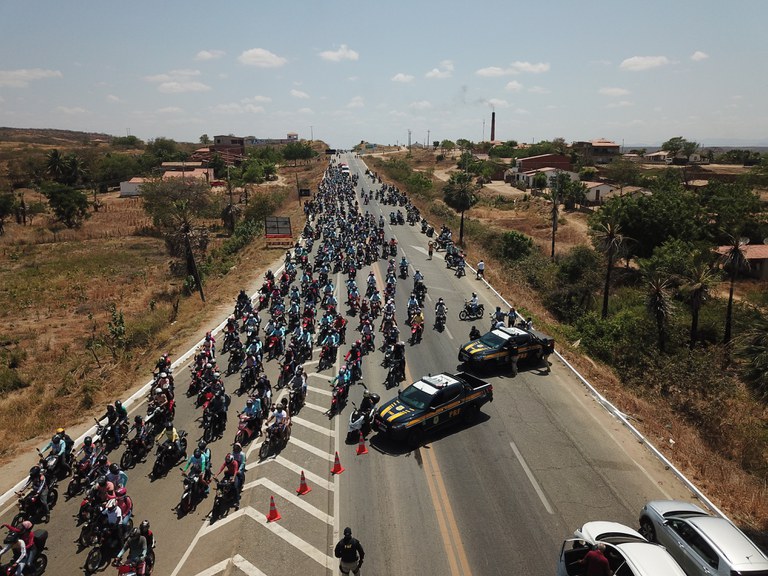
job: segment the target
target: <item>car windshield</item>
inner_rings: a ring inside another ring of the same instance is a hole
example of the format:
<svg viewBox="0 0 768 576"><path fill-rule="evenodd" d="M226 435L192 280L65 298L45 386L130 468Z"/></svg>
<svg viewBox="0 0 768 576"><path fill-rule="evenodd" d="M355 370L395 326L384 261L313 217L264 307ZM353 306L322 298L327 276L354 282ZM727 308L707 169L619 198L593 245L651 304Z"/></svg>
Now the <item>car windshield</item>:
<svg viewBox="0 0 768 576"><path fill-rule="evenodd" d="M432 396L415 386L409 386L399 394L399 400L408 407L418 410L424 410L430 403Z"/></svg>
<svg viewBox="0 0 768 576"><path fill-rule="evenodd" d="M487 346L491 348L496 348L502 346L506 341L505 339L499 336L493 332L488 332L480 338L480 342Z"/></svg>

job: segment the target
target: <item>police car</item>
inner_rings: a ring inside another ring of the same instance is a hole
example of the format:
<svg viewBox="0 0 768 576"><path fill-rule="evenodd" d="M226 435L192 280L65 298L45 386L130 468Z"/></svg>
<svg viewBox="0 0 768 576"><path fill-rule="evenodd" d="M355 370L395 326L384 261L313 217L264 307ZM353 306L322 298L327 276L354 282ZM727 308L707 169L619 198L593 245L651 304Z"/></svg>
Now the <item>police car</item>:
<svg viewBox="0 0 768 576"><path fill-rule="evenodd" d="M493 400L493 389L490 384L476 377L466 373L451 374L442 373L423 377L399 392L397 397L384 404L377 412L374 418L374 428L380 432L388 435L397 440L405 440L413 446L420 444L425 432L452 422L471 421L477 416L480 407L486 402Z"/></svg>
<svg viewBox="0 0 768 576"><path fill-rule="evenodd" d="M458 360L467 365L479 368L508 363L516 356L518 361L530 359L540 360L554 351L554 339L536 330L527 330L516 327L500 327L492 330L476 340L472 340L461 347L458 356Z"/></svg>

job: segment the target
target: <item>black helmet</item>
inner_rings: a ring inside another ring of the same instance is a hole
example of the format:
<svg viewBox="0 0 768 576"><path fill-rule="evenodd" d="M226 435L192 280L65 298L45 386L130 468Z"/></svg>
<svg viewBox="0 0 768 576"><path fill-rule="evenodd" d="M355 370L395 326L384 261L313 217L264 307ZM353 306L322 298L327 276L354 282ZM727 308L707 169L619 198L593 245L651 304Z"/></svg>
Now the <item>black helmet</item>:
<svg viewBox="0 0 768 576"><path fill-rule="evenodd" d="M107 411L110 412L115 411L115 406L111 404L110 403L107 407Z"/></svg>
<svg viewBox="0 0 768 576"><path fill-rule="evenodd" d="M143 422L143 417L140 415L136 415L134 419L135 424L139 424Z"/></svg>
<svg viewBox="0 0 768 576"><path fill-rule="evenodd" d="M130 538L136 538L140 536L141 535L140 532L139 528L133 528L130 533Z"/></svg>
<svg viewBox="0 0 768 576"><path fill-rule="evenodd" d="M167 431L171 431L173 428L173 422L171 421L167 421L165 425L165 430Z"/></svg>
<svg viewBox="0 0 768 576"><path fill-rule="evenodd" d="M140 527L140 531L143 535L148 533L150 528L150 524L148 520L145 520L141 522Z"/></svg>
<svg viewBox="0 0 768 576"><path fill-rule="evenodd" d="M99 456L97 460L97 465L105 465L107 462L107 456L102 454L102 455Z"/></svg>
<svg viewBox="0 0 768 576"><path fill-rule="evenodd" d="M351 528L347 527L343 530L344 537L351 537L352 533Z"/></svg>
<svg viewBox="0 0 768 576"><path fill-rule="evenodd" d="M116 400L114 404L116 408L118 408L122 407L122 402L120 400Z"/></svg>
<svg viewBox="0 0 768 576"><path fill-rule="evenodd" d="M200 440L198 444L198 447L201 451L206 450L207 446L207 444L204 440Z"/></svg>
<svg viewBox="0 0 768 576"><path fill-rule="evenodd" d="M84 439L84 446L89 446L92 444L92 440L91 436L86 436Z"/></svg>
<svg viewBox="0 0 768 576"><path fill-rule="evenodd" d="M100 476L97 481L98 485L102 487L105 487L107 482L107 480L105 476Z"/></svg>
<svg viewBox="0 0 768 576"><path fill-rule="evenodd" d="M41 473L41 469L38 465L31 467L29 473L30 476L37 476Z"/></svg>
<svg viewBox="0 0 768 576"><path fill-rule="evenodd" d="M59 434L55 434L52 438L52 443L57 444L61 441L61 437Z"/></svg>
<svg viewBox="0 0 768 576"><path fill-rule="evenodd" d="M109 469L112 474L116 474L120 471L119 467L117 463L112 463L109 468Z"/></svg>
<svg viewBox="0 0 768 576"><path fill-rule="evenodd" d="M201 450L198 448L196 448L193 453L194 457L196 458L200 458L202 454Z"/></svg>

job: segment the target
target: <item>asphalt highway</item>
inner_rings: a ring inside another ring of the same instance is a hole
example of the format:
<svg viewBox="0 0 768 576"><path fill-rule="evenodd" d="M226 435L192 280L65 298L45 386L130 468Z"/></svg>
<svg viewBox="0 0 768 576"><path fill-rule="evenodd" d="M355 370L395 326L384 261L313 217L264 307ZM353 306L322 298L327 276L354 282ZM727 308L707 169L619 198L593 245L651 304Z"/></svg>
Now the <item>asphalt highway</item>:
<svg viewBox="0 0 768 576"><path fill-rule="evenodd" d="M439 431L414 451L373 433L369 438L368 454L356 455L357 446L344 443L352 402L333 420L324 415L330 403L330 382L336 367L317 373L318 349L312 362L304 364L310 378L307 404L294 421L288 447L260 463L258 455L259 440L245 448L249 456L241 509L211 525L207 517L214 499L212 493L195 511L179 520L173 509L183 492L179 469L154 482L148 478L154 456L129 471L128 493L133 497L137 522L148 517L158 539L155 575L214 575L219 573L275 576L279 574L325 575L339 573L332 550L344 527L349 525L367 552L362 574L458 576L516 574L553 575L562 540L588 520L615 520L635 527L639 510L648 499L689 497L685 490L620 424L595 403L568 368L553 359L551 370L524 364L516 377L501 371L484 376L494 387L494 401L484 406L476 423ZM386 238L394 234L411 265L411 277L399 281L396 301L401 327L415 268L423 273L428 290L424 339L406 351L408 382L428 373L457 372L457 350L466 342L472 323L459 321L458 312L473 290L478 293L488 312L503 303L471 273L460 279L446 268L440 252L427 261L427 239L417 226L388 226L390 206L361 203L361 209L384 214ZM75 518L81 498L63 499L67 479L60 486L61 497L49 524L49 575L82 575L87 550L77 552ZM203 433L195 420L201 414L183 394L189 381L187 367L176 368L177 411L176 428L188 431L191 447ZM363 360L363 382L386 401L397 393L384 387L386 370L380 365L383 355L378 350ZM246 399L234 396L225 437L212 444L214 471L220 466L237 430L236 414ZM441 334L432 330L435 300L441 295L448 304L448 328ZM362 160L349 153L342 158L360 178L358 189L373 189ZM312 491L304 496L295 495L302 470ZM272 496L282 520L266 522ZM336 451L345 470L335 477L330 472ZM348 317L347 343L354 341L357 319ZM343 277L334 278L340 305L345 299ZM372 266L382 289L385 259ZM224 379L231 394L240 382L237 374ZM273 360L266 369L274 385L279 367ZM363 386L354 386L349 399L360 403ZM370 268L364 267L357 275L361 289ZM7 506L0 514L8 522L16 510ZM476 324L484 332L490 324L486 318Z"/></svg>

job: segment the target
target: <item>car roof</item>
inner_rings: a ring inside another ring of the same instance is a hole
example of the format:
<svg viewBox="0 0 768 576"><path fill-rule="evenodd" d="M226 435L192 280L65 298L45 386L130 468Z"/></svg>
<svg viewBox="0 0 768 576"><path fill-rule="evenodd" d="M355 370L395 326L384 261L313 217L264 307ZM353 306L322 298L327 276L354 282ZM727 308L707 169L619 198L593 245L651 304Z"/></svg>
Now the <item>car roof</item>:
<svg viewBox="0 0 768 576"><path fill-rule="evenodd" d="M609 543L631 541L648 542L645 538L635 530L625 525L616 522L606 521L593 521L584 524L580 529L574 532L574 536L587 542L592 544L601 541Z"/></svg>
<svg viewBox="0 0 768 576"><path fill-rule="evenodd" d="M752 569L768 570L768 559L762 551L737 528L730 522L724 518L709 516L686 518L690 524L727 558L732 567L737 570L748 567Z"/></svg>
<svg viewBox="0 0 768 576"><path fill-rule="evenodd" d="M691 514L700 515L709 515L704 509L693 503L685 501L669 500L660 500L648 502L647 506L655 510L661 515L665 517L672 516L686 516Z"/></svg>
<svg viewBox="0 0 768 576"><path fill-rule="evenodd" d="M654 544L646 542L630 542L613 546L619 550L626 561L631 567L635 576L685 576L685 573L664 547Z"/></svg>

